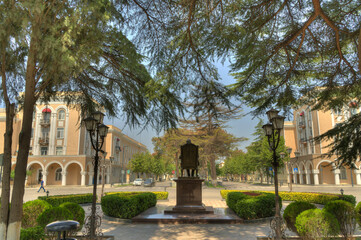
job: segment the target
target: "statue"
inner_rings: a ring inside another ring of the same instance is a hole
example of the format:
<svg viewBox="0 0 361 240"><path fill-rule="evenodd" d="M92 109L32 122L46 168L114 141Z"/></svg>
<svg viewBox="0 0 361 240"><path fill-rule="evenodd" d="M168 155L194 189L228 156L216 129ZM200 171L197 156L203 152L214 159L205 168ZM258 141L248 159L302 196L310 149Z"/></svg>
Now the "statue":
<svg viewBox="0 0 361 240"><path fill-rule="evenodd" d="M182 146L181 147L181 153L180 157L181 161L181 177L183 177L183 171L186 170L187 172L188 177L197 177L198 175L198 170L199 162L198 157L199 159L198 152L198 146L192 144L190 139L188 139L186 144Z"/></svg>

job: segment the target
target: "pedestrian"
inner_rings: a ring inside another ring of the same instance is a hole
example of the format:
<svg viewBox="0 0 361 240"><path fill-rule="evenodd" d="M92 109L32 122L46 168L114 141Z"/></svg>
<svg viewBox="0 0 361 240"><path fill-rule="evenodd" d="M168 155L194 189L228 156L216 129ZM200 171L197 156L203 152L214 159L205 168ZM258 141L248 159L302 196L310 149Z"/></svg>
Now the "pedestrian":
<svg viewBox="0 0 361 240"><path fill-rule="evenodd" d="M40 183L41 185L38 191L38 193L41 189L45 190L43 191L46 192L44 186L44 182L41 178L40 180L41 182Z"/></svg>

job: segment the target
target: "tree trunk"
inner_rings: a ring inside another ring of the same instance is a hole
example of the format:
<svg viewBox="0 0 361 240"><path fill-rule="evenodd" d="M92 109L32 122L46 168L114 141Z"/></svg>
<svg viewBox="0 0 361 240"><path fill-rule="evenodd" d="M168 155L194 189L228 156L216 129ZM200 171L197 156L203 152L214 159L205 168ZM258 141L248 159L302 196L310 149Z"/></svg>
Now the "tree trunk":
<svg viewBox="0 0 361 240"><path fill-rule="evenodd" d="M19 147L15 171L15 175L13 188L11 201L11 205L7 235L7 240L16 240L20 239L20 232L22 216L24 191L28 158L31 137L32 123L32 118L34 107L36 101L35 94L35 84L36 62L36 40L32 36L28 57L25 80L26 80L25 87L25 94L23 110L23 115L22 128L19 137Z"/></svg>
<svg viewBox="0 0 361 240"><path fill-rule="evenodd" d="M216 180L217 178L216 172L216 168L214 156L212 156L209 158L210 164L211 176L212 180Z"/></svg>
<svg viewBox="0 0 361 240"><path fill-rule="evenodd" d="M15 114L15 103L10 104L8 100L6 103L6 130L4 136L4 146L3 165L2 188L1 201L0 224L0 239L6 239L8 223L9 223L9 217L10 185L11 163L12 142L13 128L13 121Z"/></svg>

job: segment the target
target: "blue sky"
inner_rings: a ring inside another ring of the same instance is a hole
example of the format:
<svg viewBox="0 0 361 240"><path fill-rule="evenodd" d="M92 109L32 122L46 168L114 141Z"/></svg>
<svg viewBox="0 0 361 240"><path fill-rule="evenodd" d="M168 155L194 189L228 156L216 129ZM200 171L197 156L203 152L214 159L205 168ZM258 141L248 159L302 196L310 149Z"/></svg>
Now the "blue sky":
<svg viewBox="0 0 361 240"><path fill-rule="evenodd" d="M258 123L258 119L248 114L252 109L245 106L243 108L243 114L247 115L239 119L232 120L226 125L230 126L226 130L237 137L245 137L250 139L239 144L239 148L245 150L245 147L249 145L252 142L253 138L252 134L257 123ZM111 120L106 120L106 124L110 124L122 129L123 133L147 146L148 150L152 153L154 147L151 140L153 137L162 136L162 132L158 135L155 130L149 128L146 130L141 131L141 129L131 129L127 126L124 126L124 122L120 119L113 119ZM229 68L220 64L217 64L218 69L222 80L221 81L223 84L228 85L234 83L235 81L232 76L229 75Z"/></svg>

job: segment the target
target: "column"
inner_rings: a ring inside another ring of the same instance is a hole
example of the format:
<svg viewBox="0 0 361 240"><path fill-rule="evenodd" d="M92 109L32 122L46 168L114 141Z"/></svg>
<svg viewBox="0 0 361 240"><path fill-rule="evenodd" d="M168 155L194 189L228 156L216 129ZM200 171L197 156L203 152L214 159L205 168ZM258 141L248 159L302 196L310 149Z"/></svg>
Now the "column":
<svg viewBox="0 0 361 240"><path fill-rule="evenodd" d="M93 178L94 172L88 172L89 179L88 184L89 185L93 185Z"/></svg>
<svg viewBox="0 0 361 240"><path fill-rule="evenodd" d="M293 174L294 184L298 184L298 180L297 182L298 176L297 178L298 174L299 173L294 172Z"/></svg>
<svg viewBox="0 0 361 240"><path fill-rule="evenodd" d="M311 170L305 170L306 178L306 184L309 185L311 184L311 172L312 174Z"/></svg>
<svg viewBox="0 0 361 240"><path fill-rule="evenodd" d="M62 173L62 186L65 186L66 184L66 178L67 172L66 171L62 171L61 175Z"/></svg>
<svg viewBox="0 0 361 240"><path fill-rule="evenodd" d="M44 186L48 185L47 184L47 178L48 172L47 171L43 171L42 174L43 175L42 178L43 176Z"/></svg>
<svg viewBox="0 0 361 240"><path fill-rule="evenodd" d="M335 180L335 185L340 185L340 169L336 169L334 170Z"/></svg>
<svg viewBox="0 0 361 240"><path fill-rule="evenodd" d="M319 179L318 174L319 176L319 170L317 169L318 170L313 170L314 178L314 185L319 185Z"/></svg>
<svg viewBox="0 0 361 240"><path fill-rule="evenodd" d="M81 173L80 171L81 177L81 186L85 186L86 172L82 171Z"/></svg>
<svg viewBox="0 0 361 240"><path fill-rule="evenodd" d="M356 178L356 183L357 185L361 185L361 170L355 169L354 171Z"/></svg>
<svg viewBox="0 0 361 240"><path fill-rule="evenodd" d="M304 184L303 176L304 172L300 170L299 171L299 176L300 184Z"/></svg>

